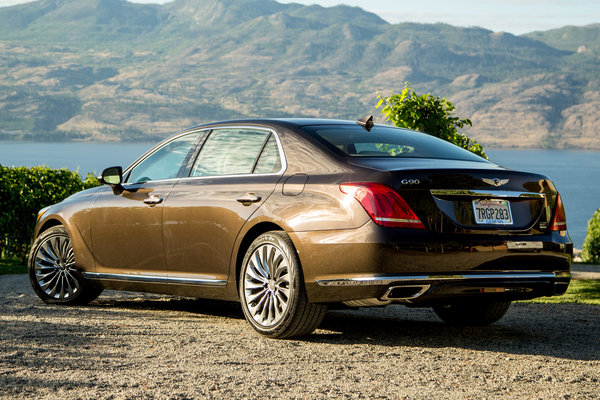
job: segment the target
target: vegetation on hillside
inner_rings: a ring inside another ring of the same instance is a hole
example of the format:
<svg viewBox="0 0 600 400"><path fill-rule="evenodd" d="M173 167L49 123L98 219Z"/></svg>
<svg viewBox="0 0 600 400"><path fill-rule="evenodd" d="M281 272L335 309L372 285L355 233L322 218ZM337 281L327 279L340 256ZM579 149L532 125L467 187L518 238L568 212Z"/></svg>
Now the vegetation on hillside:
<svg viewBox="0 0 600 400"><path fill-rule="evenodd" d="M465 126L472 126L472 122L468 119L463 119L454 116L455 107L448 99L428 94L418 95L407 81L401 93L393 94L387 97L380 94L376 108L380 108L387 121L391 121L396 126L420 131L447 141L487 159L481 145L460 131Z"/></svg>
<svg viewBox="0 0 600 400"><path fill-rule="evenodd" d="M519 36L476 28L460 28L442 24L388 24L380 18L357 7L339 6L328 8L278 3L272 0L178 0L161 5L135 4L122 0L43 0L0 9L0 139L58 139L133 140L145 135L160 136L206 121L245 117L317 116L354 119L372 112L377 91L388 92L409 79L419 92L440 93L449 98L476 126L469 133L484 145L600 148L600 84L597 78L599 62L597 40L600 25L570 29L564 41L555 34Z"/></svg>

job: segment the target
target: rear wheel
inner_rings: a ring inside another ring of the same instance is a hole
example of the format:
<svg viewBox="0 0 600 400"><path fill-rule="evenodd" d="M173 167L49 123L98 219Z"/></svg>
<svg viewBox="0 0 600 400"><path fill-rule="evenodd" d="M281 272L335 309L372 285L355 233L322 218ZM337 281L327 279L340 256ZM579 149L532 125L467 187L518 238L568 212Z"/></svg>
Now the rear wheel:
<svg viewBox="0 0 600 400"><path fill-rule="evenodd" d="M435 306L433 308L434 312L443 320L451 325L462 326L481 326L488 325L497 321L505 315L509 308L511 303L510 301L486 301L470 300Z"/></svg>
<svg viewBox="0 0 600 400"><path fill-rule="evenodd" d="M46 303L54 304L81 305L89 303L98 297L102 291L101 287L83 278L75 267L75 258L69 235L63 226L55 226L42 233L35 241L29 256L28 269L29 277L34 290L39 297Z"/></svg>
<svg viewBox="0 0 600 400"><path fill-rule="evenodd" d="M306 335L314 331L322 321L326 311L326 305L309 303L303 281L300 262L292 242L288 235L283 232L273 231L261 235L252 243L245 255L240 273L239 284L239 291L243 312L249 323L261 334L273 338L285 338Z"/></svg>

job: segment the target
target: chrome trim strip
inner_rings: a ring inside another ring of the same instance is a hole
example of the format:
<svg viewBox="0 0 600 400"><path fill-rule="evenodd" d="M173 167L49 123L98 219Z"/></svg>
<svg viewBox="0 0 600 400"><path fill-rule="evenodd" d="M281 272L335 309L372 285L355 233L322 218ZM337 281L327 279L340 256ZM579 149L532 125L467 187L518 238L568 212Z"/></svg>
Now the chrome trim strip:
<svg viewBox="0 0 600 400"><path fill-rule="evenodd" d="M319 286L365 286L388 285L393 283L423 281L428 281L435 282L484 279L494 280L511 279L550 279L560 277L570 277L570 273L566 271L560 271L556 272L506 272L495 274L491 273L483 274L475 273L471 274L449 275L381 275L359 276L351 278L315 280Z"/></svg>
<svg viewBox="0 0 600 400"><path fill-rule="evenodd" d="M214 286L224 286L227 284L227 280L208 279L202 278L204 279L190 278L180 278L168 277L169 284L191 285Z"/></svg>
<svg viewBox="0 0 600 400"><path fill-rule="evenodd" d="M83 272L81 273L84 278L96 280L107 280L131 282L138 282L162 284L202 285L203 286L225 286L228 282L225 280L209 279L204 278L200 279L188 278L177 278L165 276L142 275L122 274L99 273L91 272Z"/></svg>
<svg viewBox="0 0 600 400"><path fill-rule="evenodd" d="M431 189L430 193L435 196L464 196L479 197L484 196L508 198L534 198L541 199L545 198L545 194L543 193L520 192L516 191L490 190L467 190L445 189Z"/></svg>

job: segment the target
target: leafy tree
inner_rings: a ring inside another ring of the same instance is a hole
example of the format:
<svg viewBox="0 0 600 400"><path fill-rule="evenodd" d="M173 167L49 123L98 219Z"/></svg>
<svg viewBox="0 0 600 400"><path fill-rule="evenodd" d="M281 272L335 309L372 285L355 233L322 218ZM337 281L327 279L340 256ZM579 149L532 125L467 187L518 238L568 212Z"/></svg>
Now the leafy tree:
<svg viewBox="0 0 600 400"><path fill-rule="evenodd" d="M600 263L600 209L597 209L590 220L588 222L588 229L586 238L583 245L582 254L582 261L590 263Z"/></svg>
<svg viewBox="0 0 600 400"><path fill-rule="evenodd" d="M455 107L449 100L428 94L419 95L414 91L409 82L406 82L403 91L398 94L392 94L388 97L378 95L379 101L376 107L381 109L387 120L393 122L396 126L420 131L445 140L487 159L482 147L479 143L458 131L466 125L472 126L472 122L468 119L463 119L453 116Z"/></svg>

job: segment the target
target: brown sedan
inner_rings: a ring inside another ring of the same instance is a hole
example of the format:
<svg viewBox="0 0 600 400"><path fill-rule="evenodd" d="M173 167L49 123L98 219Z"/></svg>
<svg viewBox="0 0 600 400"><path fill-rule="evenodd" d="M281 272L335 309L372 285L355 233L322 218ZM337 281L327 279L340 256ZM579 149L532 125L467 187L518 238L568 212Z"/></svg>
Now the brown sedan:
<svg viewBox="0 0 600 400"><path fill-rule="evenodd" d="M307 119L231 121L204 125L178 133L154 147L123 171L119 166L105 169L99 179L106 185L84 191L39 212L34 245L29 258L30 281L40 298L48 303L85 304L95 299L104 288L240 301L246 318L257 331L269 337L289 337L307 334L317 328L330 304L358 307L401 303L411 306L432 307L443 320L455 324L489 324L504 316L512 300L564 294L569 282L572 250L562 203L555 186L545 176L506 169L446 142L419 132L362 122Z"/></svg>

